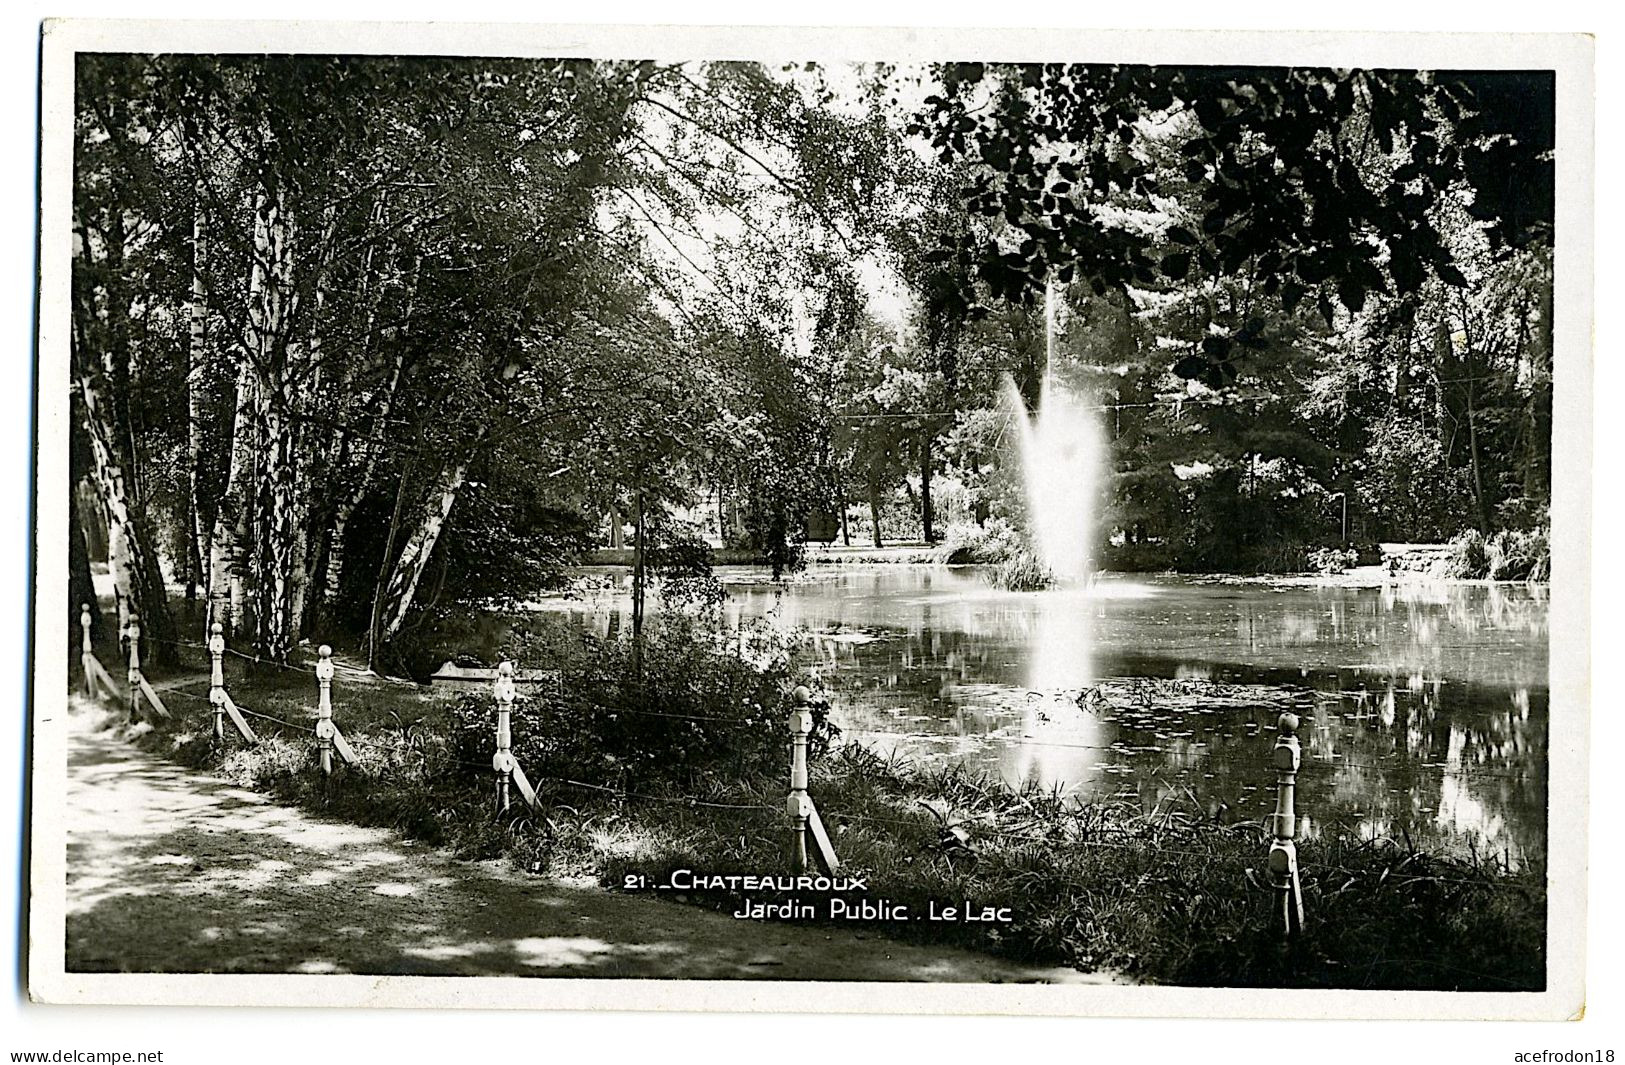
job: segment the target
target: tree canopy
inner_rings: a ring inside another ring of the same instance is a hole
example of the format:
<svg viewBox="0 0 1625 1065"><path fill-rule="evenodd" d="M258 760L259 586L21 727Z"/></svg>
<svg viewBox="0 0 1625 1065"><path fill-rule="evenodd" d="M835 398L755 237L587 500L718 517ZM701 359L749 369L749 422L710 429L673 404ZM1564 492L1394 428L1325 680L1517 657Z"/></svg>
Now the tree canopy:
<svg viewBox="0 0 1625 1065"><path fill-rule="evenodd" d="M138 609L159 657L181 637L170 597L198 598L183 624L225 623L257 656L284 662L304 641L345 635L382 663L439 609L524 598L600 548L627 550L673 582L704 573L712 550L734 546L781 572L799 565L809 536L930 541L1023 522L1002 381L1035 407L1046 374L1078 393L1107 427L1112 467L1103 536L1121 565L1284 566L1327 537L1330 500L1352 501L1360 535L1426 538L1539 523L1549 492L1553 87L1549 74L1073 65L844 66L319 56L82 55L76 76L72 358L80 535L89 555L107 553L123 611ZM1053 345L1037 297L1058 309Z"/></svg>

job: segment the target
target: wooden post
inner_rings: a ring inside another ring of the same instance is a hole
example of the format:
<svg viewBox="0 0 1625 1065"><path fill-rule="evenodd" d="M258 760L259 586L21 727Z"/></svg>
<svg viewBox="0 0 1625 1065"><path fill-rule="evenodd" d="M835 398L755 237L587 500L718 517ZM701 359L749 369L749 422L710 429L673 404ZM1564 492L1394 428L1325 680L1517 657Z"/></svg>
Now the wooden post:
<svg viewBox="0 0 1625 1065"><path fill-rule="evenodd" d="M791 861L793 872L800 874L808 869L808 836L812 805L808 790L807 754L809 737L813 724L810 710L811 692L804 686L797 686L793 693L794 708L789 715L788 724L792 739L791 783L787 803L787 810L792 820Z"/></svg>
<svg viewBox="0 0 1625 1065"><path fill-rule="evenodd" d="M493 759L493 766L496 776L496 808L498 814L506 812L510 804L510 784L516 764L511 751L511 713L516 694L513 661L504 661L499 664L497 677L494 683L494 694L496 706L496 749Z"/></svg>
<svg viewBox="0 0 1625 1065"><path fill-rule="evenodd" d="M318 719L315 728L324 789L332 773L335 727L332 719L331 684L334 674L334 666L331 658L332 650L330 646L323 644L318 649L319 660L315 668L319 691Z"/></svg>
<svg viewBox="0 0 1625 1065"><path fill-rule="evenodd" d="M132 610L128 616L126 631L129 657L127 678L129 687L129 718L132 725L140 722L139 704L141 697L142 678L139 653L140 629L138 614Z"/></svg>
<svg viewBox="0 0 1625 1065"><path fill-rule="evenodd" d="M91 638L92 617L89 603L81 603L80 625L82 634L81 657L85 693L87 697L94 699L97 693L93 661L94 657Z"/></svg>
<svg viewBox="0 0 1625 1065"><path fill-rule="evenodd" d="M1277 922L1283 936L1290 938L1303 930L1304 913L1295 842L1296 826L1294 799L1296 775L1301 763L1300 746L1296 734L1300 719L1289 711L1280 715L1278 737L1272 753L1272 761L1277 773L1277 800L1272 829L1274 838L1269 852L1269 868L1279 897Z"/></svg>
<svg viewBox="0 0 1625 1065"><path fill-rule="evenodd" d="M213 724L214 738L217 743L224 743L225 699L223 668L223 656L225 645L222 624L217 621L211 625L211 634L207 645L211 655L211 685L208 699L213 709Z"/></svg>

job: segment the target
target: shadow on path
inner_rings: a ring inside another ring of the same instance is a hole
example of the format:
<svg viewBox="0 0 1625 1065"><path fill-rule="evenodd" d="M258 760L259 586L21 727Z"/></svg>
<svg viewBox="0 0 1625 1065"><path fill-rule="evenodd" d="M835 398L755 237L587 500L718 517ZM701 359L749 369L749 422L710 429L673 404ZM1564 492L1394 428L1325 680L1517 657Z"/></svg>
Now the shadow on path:
<svg viewBox="0 0 1625 1065"><path fill-rule="evenodd" d="M1106 982L1107 978L1059 968L1026 967L970 952L905 944L858 932L736 920L710 911L525 876L501 863L463 863L383 830L327 821L134 749L112 732L95 731L101 716L76 696L70 742L66 968L71 972L224 972L989 982Z"/></svg>

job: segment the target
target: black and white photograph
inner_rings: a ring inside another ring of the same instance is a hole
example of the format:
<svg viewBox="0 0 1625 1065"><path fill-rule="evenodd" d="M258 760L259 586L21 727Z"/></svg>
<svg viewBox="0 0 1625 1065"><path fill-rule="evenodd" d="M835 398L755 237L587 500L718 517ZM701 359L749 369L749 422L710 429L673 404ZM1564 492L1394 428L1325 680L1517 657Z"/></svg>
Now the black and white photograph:
<svg viewBox="0 0 1625 1065"><path fill-rule="evenodd" d="M30 962L43 1001L571 1007L612 1004L737 1008L1093 1014L1567 1018L1583 1010L1590 548L1590 43L1571 37L1335 42L1039 35L739 33L448 32L237 27L63 22L44 28Z"/></svg>

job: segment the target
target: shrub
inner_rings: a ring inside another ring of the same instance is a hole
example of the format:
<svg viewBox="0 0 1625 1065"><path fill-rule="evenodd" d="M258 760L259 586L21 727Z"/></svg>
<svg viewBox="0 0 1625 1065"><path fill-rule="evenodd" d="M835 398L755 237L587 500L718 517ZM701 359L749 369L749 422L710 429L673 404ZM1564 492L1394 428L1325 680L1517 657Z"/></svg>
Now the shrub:
<svg viewBox="0 0 1625 1065"><path fill-rule="evenodd" d="M1460 579L1478 579L1487 575L1489 567L1486 540L1477 529L1470 529L1449 541L1449 550L1443 565L1443 576Z"/></svg>
<svg viewBox="0 0 1625 1065"><path fill-rule="evenodd" d="M626 789L695 788L708 775L738 780L780 771L785 758L786 720L793 674L783 648L722 646L681 625L657 630L638 643L629 639L606 640L582 633L564 655L521 649L516 656L522 663L558 668L561 680L554 690L521 693L512 718L513 752L533 779L563 778ZM489 761L495 713L489 696L482 693L461 698L452 708L452 729L459 756L470 762ZM815 706L815 747L826 745L834 729Z"/></svg>
<svg viewBox="0 0 1625 1065"><path fill-rule="evenodd" d="M1022 549L999 565L994 576L994 583L1001 588L1014 591L1030 591L1043 589L1054 583L1055 577L1046 564L1031 551Z"/></svg>
<svg viewBox="0 0 1625 1065"><path fill-rule="evenodd" d="M1361 462L1356 486L1372 520L1383 534L1397 539L1436 542L1451 528L1470 500L1464 473L1451 467L1444 447L1433 433L1410 418L1396 414L1373 428L1367 454Z"/></svg>
<svg viewBox="0 0 1625 1065"><path fill-rule="evenodd" d="M1518 581L1545 581L1550 577L1550 554L1549 529L1542 527L1525 530L1503 530L1495 534L1486 545L1487 575L1490 579Z"/></svg>
<svg viewBox="0 0 1625 1065"><path fill-rule="evenodd" d="M1307 562L1310 569L1324 575L1339 574L1358 564L1358 552L1351 548L1317 548L1308 553Z"/></svg>
<svg viewBox="0 0 1625 1065"><path fill-rule="evenodd" d="M1104 547L1102 553L1102 568L1113 571L1138 573L1167 571L1175 568L1177 561L1175 548L1164 540L1148 540L1135 543L1109 544Z"/></svg>
<svg viewBox="0 0 1625 1065"><path fill-rule="evenodd" d="M1442 566L1442 576L1462 579L1485 579L1513 581L1546 581L1550 575L1550 552L1549 529L1544 526L1526 530L1504 529L1487 538L1476 530L1469 530L1450 541L1448 553Z"/></svg>
<svg viewBox="0 0 1625 1065"><path fill-rule="evenodd" d="M955 565L1004 563L1024 549L1022 535L1007 519L993 516L984 525L962 524L950 526L943 543L933 552L933 560L941 564Z"/></svg>

